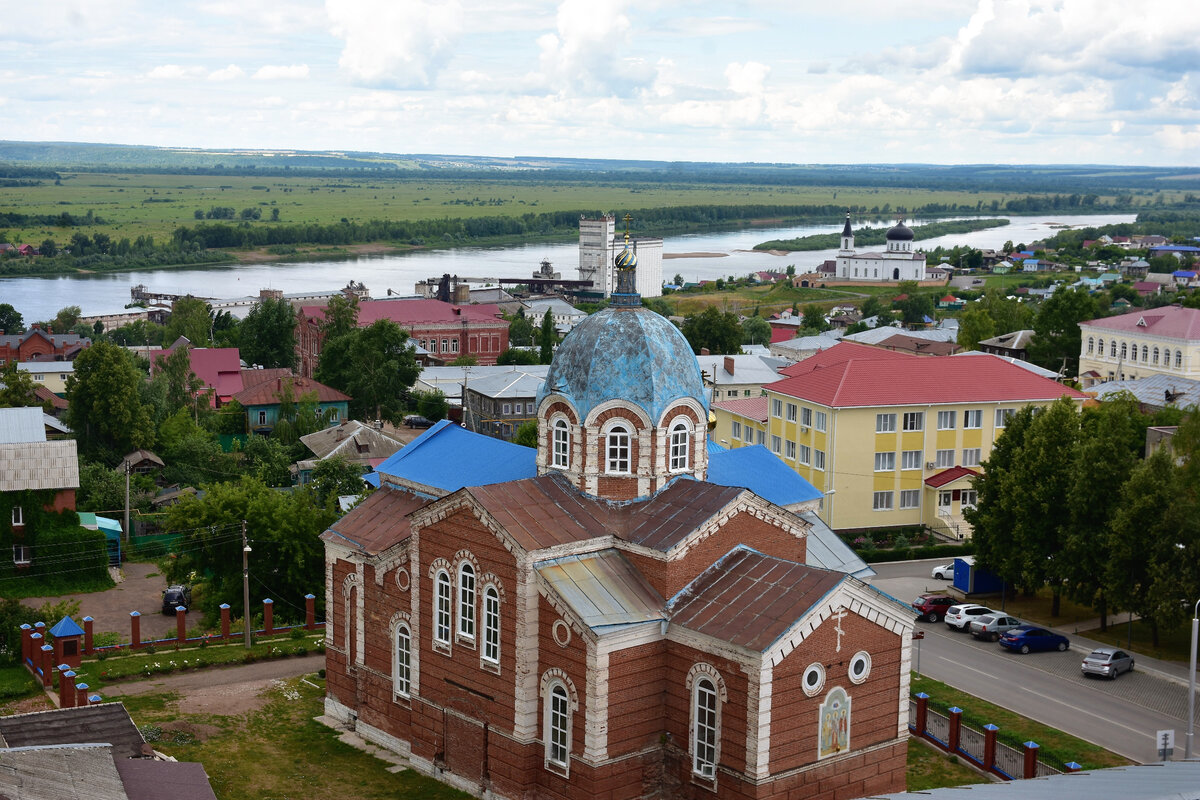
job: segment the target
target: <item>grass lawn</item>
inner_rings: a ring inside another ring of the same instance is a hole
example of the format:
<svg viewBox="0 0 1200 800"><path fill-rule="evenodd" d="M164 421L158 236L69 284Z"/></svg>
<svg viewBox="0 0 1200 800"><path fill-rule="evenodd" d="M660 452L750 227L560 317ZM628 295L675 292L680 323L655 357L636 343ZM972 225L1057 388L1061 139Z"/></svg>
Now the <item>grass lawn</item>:
<svg viewBox="0 0 1200 800"><path fill-rule="evenodd" d="M1128 759L1085 741L958 690L938 681L913 674L912 693L924 692L930 696L930 708L944 713L945 709L954 706L964 709L963 723L977 728L989 723L999 726L999 740L1007 744L1018 744L1025 741L1033 741L1040 744L1042 759L1055 766L1060 766L1056 762L1074 761L1089 769L1117 766L1131 763Z"/></svg>
<svg viewBox="0 0 1200 800"><path fill-rule="evenodd" d="M932 789L986 783L989 779L962 763L957 757L948 755L921 741L912 738L908 747L906 784L908 792L923 791Z"/></svg>
<svg viewBox="0 0 1200 800"><path fill-rule="evenodd" d="M327 798L355 798L359 800L446 800L470 796L410 770L395 774L386 771L388 764L337 740L337 732L313 720L321 713L325 682L309 675L307 683L298 679L281 682L268 692L267 703L260 709L236 716L180 714L176 707L178 697L170 693L126 699L130 714L157 749L182 761L202 762L219 800L323 800Z"/></svg>
<svg viewBox="0 0 1200 800"><path fill-rule="evenodd" d="M1108 644L1132 650L1136 653L1159 659L1187 662L1190 656L1190 621L1175 628L1169 630L1160 626L1158 645L1154 645L1151 625L1136 619L1132 625L1132 644L1130 644L1130 628L1126 615L1110 616L1108 631L1101 632L1098 628L1080 632L1089 638Z"/></svg>
<svg viewBox="0 0 1200 800"><path fill-rule="evenodd" d="M34 677L25 667L18 665L0 668L0 701L12 698L21 698L29 696L38 690L38 682Z"/></svg>
<svg viewBox="0 0 1200 800"><path fill-rule="evenodd" d="M1084 632L1078 627L1080 623L1089 623L1098 617L1098 613L1091 607L1077 604L1063 595L1060 605L1060 613L1056 618L1050 615L1052 596L1049 588L1043 588L1033 595L1027 596L1019 593L1003 602L999 596L990 596L977 601L983 604L1034 624L1058 628L1070 634Z"/></svg>

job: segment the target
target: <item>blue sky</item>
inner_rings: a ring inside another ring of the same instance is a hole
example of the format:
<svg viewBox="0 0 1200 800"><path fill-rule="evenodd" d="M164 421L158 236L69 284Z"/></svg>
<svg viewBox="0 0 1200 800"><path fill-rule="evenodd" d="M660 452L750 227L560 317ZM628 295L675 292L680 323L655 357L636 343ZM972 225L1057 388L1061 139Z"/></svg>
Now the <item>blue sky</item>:
<svg viewBox="0 0 1200 800"><path fill-rule="evenodd" d="M1192 0L921 0L906 4L874 0L727 2L568 0L557 3L451 0L63 0L18 3L8 0L0 21L0 138L216 148L359 150L416 153L819 163L863 162L1200 164L1200 16Z"/></svg>

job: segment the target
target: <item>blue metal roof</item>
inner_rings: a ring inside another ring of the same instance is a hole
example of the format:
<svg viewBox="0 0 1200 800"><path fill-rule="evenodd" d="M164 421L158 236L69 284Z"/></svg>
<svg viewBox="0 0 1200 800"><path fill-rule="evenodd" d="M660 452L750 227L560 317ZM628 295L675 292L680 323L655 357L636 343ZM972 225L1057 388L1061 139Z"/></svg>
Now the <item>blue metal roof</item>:
<svg viewBox="0 0 1200 800"><path fill-rule="evenodd" d="M85 634L84 630L67 615L50 629L49 633L56 638L68 636L81 636Z"/></svg>
<svg viewBox="0 0 1200 800"><path fill-rule="evenodd" d="M468 486L478 486L536 477L536 450L469 431L447 420L442 420L379 465L376 472L386 476L392 476L449 493ZM367 481L376 486L379 476L375 475L375 481Z"/></svg>
<svg viewBox="0 0 1200 800"><path fill-rule="evenodd" d="M762 444L723 451L710 450L707 480L718 485L747 488L776 505L787 506L820 498L822 494L809 482L787 466Z"/></svg>

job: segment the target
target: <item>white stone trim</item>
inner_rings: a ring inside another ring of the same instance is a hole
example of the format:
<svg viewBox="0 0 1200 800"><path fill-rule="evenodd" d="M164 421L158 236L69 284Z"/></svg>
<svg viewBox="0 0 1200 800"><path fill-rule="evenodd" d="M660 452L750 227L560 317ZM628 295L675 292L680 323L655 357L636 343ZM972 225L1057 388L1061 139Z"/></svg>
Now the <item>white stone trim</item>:
<svg viewBox="0 0 1200 800"><path fill-rule="evenodd" d="M764 780L770 776L770 758L772 723L772 704L773 668L769 663L764 661L759 670L745 670L747 674L747 723L757 731L756 737L747 732L746 773L755 780Z"/></svg>
<svg viewBox="0 0 1200 800"><path fill-rule="evenodd" d="M763 662L759 654L728 642L675 625L668 624L666 634L667 640L701 651L715 657L733 661L744 669L758 669Z"/></svg>
<svg viewBox="0 0 1200 800"><path fill-rule="evenodd" d="M356 571L347 575L343 580L341 590L343 601L344 636L343 651L354 658L347 660L346 671L353 665L361 666L364 662L363 619L363 563L356 563ZM352 635L352 626L355 633L353 640L358 646L351 651ZM355 599L353 608L351 607L350 598L353 592Z"/></svg>
<svg viewBox="0 0 1200 800"><path fill-rule="evenodd" d="M906 736L910 733L908 728L909 718L911 686L912 648L911 630L903 635L901 645L901 657L899 667L899 700L897 732L897 736Z"/></svg>
<svg viewBox="0 0 1200 800"><path fill-rule="evenodd" d="M601 651L594 642L588 642L586 656L587 669L585 691L585 735L583 756L591 762L596 763L607 759L607 738L609 727L609 655L607 651Z"/></svg>
<svg viewBox="0 0 1200 800"><path fill-rule="evenodd" d="M628 412L631 416L626 420L635 430L653 427L653 423L641 407L629 401L621 399L611 399L592 408L588 413L582 424L593 429L597 427L596 422L602 414L614 410ZM603 430L616 421L616 419L605 421Z"/></svg>
<svg viewBox="0 0 1200 800"><path fill-rule="evenodd" d="M540 594L536 571L527 559L518 559L514 595L515 626L513 647L515 663L514 712L513 735L518 742L527 743L535 741L539 735L538 703L539 699L539 602Z"/></svg>

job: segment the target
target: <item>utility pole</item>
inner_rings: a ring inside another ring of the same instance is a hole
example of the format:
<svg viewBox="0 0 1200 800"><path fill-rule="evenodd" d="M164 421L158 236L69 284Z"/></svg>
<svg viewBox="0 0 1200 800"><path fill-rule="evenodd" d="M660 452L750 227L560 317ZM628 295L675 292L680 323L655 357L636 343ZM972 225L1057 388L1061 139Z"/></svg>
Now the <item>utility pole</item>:
<svg viewBox="0 0 1200 800"><path fill-rule="evenodd" d="M248 651L251 647L251 618L249 608L250 599L249 588L249 581L248 558L251 551L247 538L247 522L243 519L241 524L243 548L243 583L244 615L244 646Z"/></svg>
<svg viewBox="0 0 1200 800"><path fill-rule="evenodd" d="M125 497L123 534L125 543L127 546L129 542L130 510L130 476L132 465L127 459L125 465Z"/></svg>

